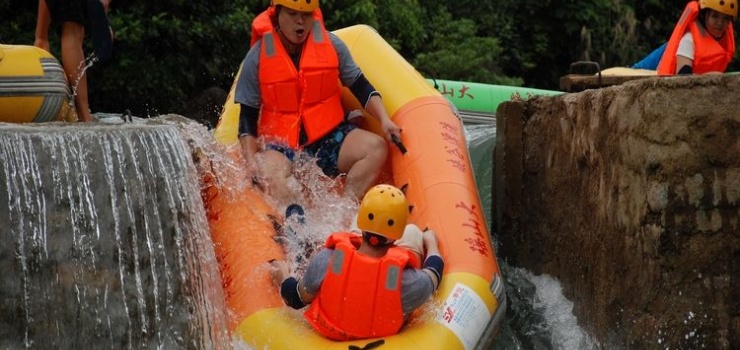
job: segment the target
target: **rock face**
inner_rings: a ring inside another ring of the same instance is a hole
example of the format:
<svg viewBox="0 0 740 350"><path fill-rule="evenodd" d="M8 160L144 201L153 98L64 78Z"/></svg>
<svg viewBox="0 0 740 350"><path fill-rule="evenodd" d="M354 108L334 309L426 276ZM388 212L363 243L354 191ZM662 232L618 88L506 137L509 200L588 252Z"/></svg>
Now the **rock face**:
<svg viewBox="0 0 740 350"><path fill-rule="evenodd" d="M718 75L637 80L609 88L501 104L497 114L497 142L494 154L493 218L502 244L500 253L514 265L525 267L536 273L546 273L560 279L565 295L575 303L574 311L581 324L607 348L740 348L740 110L740 76Z"/></svg>

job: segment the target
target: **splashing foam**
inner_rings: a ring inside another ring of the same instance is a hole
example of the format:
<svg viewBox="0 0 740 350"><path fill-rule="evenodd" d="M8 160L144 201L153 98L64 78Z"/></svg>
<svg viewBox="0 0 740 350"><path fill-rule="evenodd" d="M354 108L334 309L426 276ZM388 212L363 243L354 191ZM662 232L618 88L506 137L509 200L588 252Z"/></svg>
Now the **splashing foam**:
<svg viewBox="0 0 740 350"><path fill-rule="evenodd" d="M534 308L542 313L548 327L551 331L551 337L553 348L558 349L590 349L595 348L595 344L590 337L578 326L577 319L573 314L573 302L564 297L562 293L562 288L558 280L548 275L535 275L527 271L522 270L523 275L532 283L536 286L536 293L534 297L533 304Z"/></svg>
<svg viewBox="0 0 740 350"><path fill-rule="evenodd" d="M299 218L294 216L286 219L284 227L294 233L284 243L287 256L296 272L304 271L312 253L320 248L331 233L349 230L354 219L358 204L353 198L349 198L340 194L344 181L344 177L332 178L325 175L316 163L316 159L303 157L303 161L294 164L294 173L297 179L299 188L292 188L296 191L302 193L305 200L305 223L299 222Z"/></svg>

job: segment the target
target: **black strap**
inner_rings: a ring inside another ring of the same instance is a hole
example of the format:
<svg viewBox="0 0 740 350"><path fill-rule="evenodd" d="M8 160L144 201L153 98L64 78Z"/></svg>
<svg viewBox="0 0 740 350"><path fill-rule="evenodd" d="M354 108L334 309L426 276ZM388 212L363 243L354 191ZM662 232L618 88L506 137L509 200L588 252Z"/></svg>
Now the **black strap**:
<svg viewBox="0 0 740 350"><path fill-rule="evenodd" d="M383 346L385 342L384 338L367 344L363 347L361 347L354 345L350 345L348 346L348 350L371 350L380 347L382 344Z"/></svg>

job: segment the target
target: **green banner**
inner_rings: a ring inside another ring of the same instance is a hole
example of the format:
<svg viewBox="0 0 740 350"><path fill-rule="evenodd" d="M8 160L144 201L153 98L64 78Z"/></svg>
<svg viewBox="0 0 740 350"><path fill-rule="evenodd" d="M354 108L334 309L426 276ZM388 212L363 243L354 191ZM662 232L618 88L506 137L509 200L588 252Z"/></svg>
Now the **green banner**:
<svg viewBox="0 0 740 350"><path fill-rule="evenodd" d="M437 79L426 79L433 86L445 97L450 101L462 112L470 112L488 114L495 114L497 108L499 104L505 101L511 100L513 96L518 96L524 99L539 95L543 95L547 96L561 94L564 92L558 91L520 87L456 81L443 80Z"/></svg>

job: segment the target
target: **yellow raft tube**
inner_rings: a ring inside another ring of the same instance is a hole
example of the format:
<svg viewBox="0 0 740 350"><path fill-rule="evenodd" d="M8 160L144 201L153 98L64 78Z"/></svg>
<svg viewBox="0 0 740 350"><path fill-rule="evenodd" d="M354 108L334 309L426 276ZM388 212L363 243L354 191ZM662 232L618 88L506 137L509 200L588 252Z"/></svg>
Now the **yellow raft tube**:
<svg viewBox="0 0 740 350"><path fill-rule="evenodd" d="M506 301L503 283L481 206L468 153L462 122L453 112L448 102L411 66L371 28L366 26L353 26L335 32L345 41L357 63L371 82L382 95L386 107L395 123L402 128L402 140L408 150L404 155L395 147L390 147L390 168L395 186L404 187L412 207L409 221L436 231L446 265L441 285L429 307L415 314L399 334L381 339L384 344L377 349L471 349L485 347L497 329L505 313ZM275 215L256 189L248 186L240 188L223 185L239 181L222 174L219 180L207 176L203 193L217 257L220 265L231 318L230 329L254 349L347 349L351 346L363 347L380 339L340 342L328 340L312 330L301 314L284 306L277 289L271 285L266 260L284 258L283 250L272 238L275 233L269 219ZM233 101L233 87L214 135L218 141L230 147L232 157L240 158L237 136L239 108Z"/></svg>
<svg viewBox="0 0 740 350"><path fill-rule="evenodd" d="M37 47L20 45L6 45L0 44L0 122L24 123L29 122L45 122L57 120L76 120L76 115L71 105L71 95L63 69L57 60L49 53Z"/></svg>

